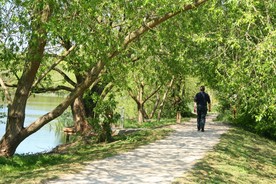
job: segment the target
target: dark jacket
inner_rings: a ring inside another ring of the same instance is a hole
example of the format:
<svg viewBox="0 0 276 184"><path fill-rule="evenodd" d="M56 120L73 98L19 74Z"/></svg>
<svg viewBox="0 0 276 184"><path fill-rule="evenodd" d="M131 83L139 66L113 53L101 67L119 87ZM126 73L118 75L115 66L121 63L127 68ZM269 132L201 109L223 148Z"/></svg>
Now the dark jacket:
<svg viewBox="0 0 276 184"><path fill-rule="evenodd" d="M208 94L204 92L200 91L202 92L197 93L195 97L194 98L194 102L198 103L197 104L197 105L206 106L207 106L207 102L208 103L210 104L211 100L210 102L210 98Z"/></svg>

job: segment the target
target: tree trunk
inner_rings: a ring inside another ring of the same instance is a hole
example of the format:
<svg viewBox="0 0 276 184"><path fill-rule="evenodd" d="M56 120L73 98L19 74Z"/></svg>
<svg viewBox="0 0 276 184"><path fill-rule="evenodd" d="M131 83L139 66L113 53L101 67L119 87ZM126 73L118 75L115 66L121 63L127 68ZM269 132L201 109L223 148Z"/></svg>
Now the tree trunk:
<svg viewBox="0 0 276 184"><path fill-rule="evenodd" d="M29 41L29 45L28 52L26 58L23 72L21 77L19 80L13 101L10 105L8 110L8 114L6 128L6 132L2 138L0 142L0 156L11 156L14 154L17 147L28 135L24 128L25 112L27 100L29 96L35 77L43 57L47 36L46 38L47 33L44 26L48 21L51 13L49 5L45 4L42 6L37 6L33 12L34 20L31 24L33 31L31 37Z"/></svg>
<svg viewBox="0 0 276 184"><path fill-rule="evenodd" d="M141 82L139 86L139 88L138 95L136 96L133 94L131 90L129 90L129 94L134 101L135 101L137 105L138 115L138 122L140 123L144 122L145 117L147 120L149 117L149 116L144 108L144 104L155 94L156 94L161 87L162 86L157 87L148 97L144 99L144 82Z"/></svg>
<svg viewBox="0 0 276 184"><path fill-rule="evenodd" d="M139 102L138 107L138 123L143 123L144 121L143 105L144 104L140 104Z"/></svg>
<svg viewBox="0 0 276 184"><path fill-rule="evenodd" d="M144 106L143 98L144 92L144 82L141 82L139 87L138 98L137 97L138 105L137 103L138 107L138 123L140 123L144 122L144 114L143 109L144 111L143 107L144 109L143 105Z"/></svg>
<svg viewBox="0 0 276 184"><path fill-rule="evenodd" d="M24 118L21 117L25 115L25 110L26 106L23 106L17 103L17 105L24 109L20 116L19 111L15 111L13 107L9 108L8 117L6 132L0 142L0 156L4 156L7 157L12 156L15 152L16 147L27 137L37 131L42 127L48 123L62 114L68 107L68 106L72 104L77 97L81 96L86 89L91 86L96 79L99 74L103 69L106 63L99 61L96 66L91 69L88 76L83 83L79 84L77 88L68 95L63 102L59 104L56 108L46 114L42 116L25 128L23 128ZM15 114L11 114L12 111Z"/></svg>
<svg viewBox="0 0 276 184"><path fill-rule="evenodd" d="M82 96L81 96L77 98L76 98L72 104L71 107L74 123L74 125L75 131L81 133L82 135L86 135L90 133L92 129L91 125L88 122L86 118L85 110L84 105L82 98Z"/></svg>
<svg viewBox="0 0 276 184"><path fill-rule="evenodd" d="M163 96L162 101L159 108L158 115L158 121L160 121L161 117L162 109L163 111L165 101L167 97L169 91L172 87L174 81L174 77L173 77L169 84L167 89L166 90L166 91Z"/></svg>
<svg viewBox="0 0 276 184"><path fill-rule="evenodd" d="M160 102L160 97L158 93L156 95L156 100L152 111L149 116L149 119L152 119L157 109Z"/></svg>
<svg viewBox="0 0 276 184"><path fill-rule="evenodd" d="M18 146L26 137L20 136L18 136L18 131L14 132L9 132L11 131L7 132L6 132L4 136L2 138L0 142L0 157L2 156L6 157L10 157L11 156L15 153L16 149Z"/></svg>

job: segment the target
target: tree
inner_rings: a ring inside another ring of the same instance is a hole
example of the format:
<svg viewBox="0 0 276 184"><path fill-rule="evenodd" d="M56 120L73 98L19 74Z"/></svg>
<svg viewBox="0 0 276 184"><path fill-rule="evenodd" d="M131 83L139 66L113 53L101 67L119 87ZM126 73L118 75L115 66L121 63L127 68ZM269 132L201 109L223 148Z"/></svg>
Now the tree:
<svg viewBox="0 0 276 184"><path fill-rule="evenodd" d="M164 1L151 1L139 2L135 1L123 2L119 1L108 6L105 2L98 2L93 8L89 2L71 2L64 1L60 2L52 1L40 1L8 2L2 7L13 6L17 7L17 12L14 16L13 20L18 21L13 24L18 25L22 32L22 41L28 41L21 45L22 47L25 43L26 54L22 55L24 59L24 70L18 75L19 79L13 99L8 103L8 114L6 128L6 132L0 141L0 156L12 156L18 146L25 138L34 133L47 123L61 115L74 100L83 94L86 89L93 85L108 62L118 55L128 47L130 43L134 41L148 31L154 28L158 25L183 12L196 8L208 0L200 0L193 3L182 6L173 3L170 5L175 5L176 9L169 9L173 6L159 6ZM45 60L45 52L46 46L50 46L57 43L57 38L60 34L64 34L72 39L75 43L79 45L79 51L84 50L83 55L79 52L79 59L85 59L86 68L83 81L77 85L65 99L65 100L50 112L42 116L28 126L24 128L24 121L26 104L39 70ZM134 20L133 22L127 16L131 14L134 15L133 10L139 10L139 14L143 16L144 22ZM25 49L12 45L18 40L14 39L10 39L10 45L18 52ZM59 12L68 13L68 21L64 21L64 16L60 16ZM124 8L119 11L116 8L123 5ZM124 20L125 24L116 26L117 22L119 25L123 22L117 20ZM107 19L110 15L113 19L111 22ZM115 36L116 30L121 32ZM120 31L120 30L123 25L124 31ZM143 7L147 5L148 8ZM129 10L124 12L125 9Z"/></svg>
<svg viewBox="0 0 276 184"><path fill-rule="evenodd" d="M157 96L158 97L158 92L159 94L160 89L164 88L166 83L168 83L168 78L172 77L166 72L166 69L161 59L155 56L150 56L144 61L141 59L132 64L133 66L128 70L129 72L127 76L127 80L122 88L127 90L130 97L133 99L137 106L138 117L137 119L139 123L144 122L144 119L151 119L153 116L159 103L159 98L156 99L156 101L151 101L152 97ZM160 72L162 70L165 72Z"/></svg>
<svg viewBox="0 0 276 184"><path fill-rule="evenodd" d="M131 69L126 71L130 73L127 75L118 74L117 80L122 77L123 81L121 86L128 91L131 97L137 105L138 117L138 121L142 122L146 119L151 119L159 108L158 115L160 120L163 107L174 82L181 85L183 76L187 75L191 72L192 64L187 58L189 43L186 39L187 35L182 29L181 31L182 17L179 19L173 19L166 26L166 23L156 29L143 37L137 44L133 44L131 48L132 52L129 56L131 62L128 62ZM184 24L189 24L187 20ZM162 100L161 102L160 96L162 96ZM182 102L179 106L183 105ZM182 95L181 99L183 99Z"/></svg>
<svg viewBox="0 0 276 184"><path fill-rule="evenodd" d="M251 130L275 139L276 134L275 123L276 112L275 109L275 89L276 83L275 52L275 21L276 17L275 6L275 1L259 1L247 0L245 1L222 1L217 4L209 4L199 11L207 12L203 9L217 9L209 13L207 21L200 21L200 18L195 21L201 26L201 30L194 36L194 49L205 51L197 57L197 62L198 73L214 88L220 92L219 96L224 105L223 110L230 110L234 107L238 112L235 122L244 127ZM210 25L220 25L218 28Z"/></svg>

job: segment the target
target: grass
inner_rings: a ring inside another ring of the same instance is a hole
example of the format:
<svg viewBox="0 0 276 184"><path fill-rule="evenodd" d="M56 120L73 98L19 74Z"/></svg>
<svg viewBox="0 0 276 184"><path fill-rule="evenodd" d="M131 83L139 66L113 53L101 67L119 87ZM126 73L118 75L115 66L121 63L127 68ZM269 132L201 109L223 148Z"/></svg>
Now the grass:
<svg viewBox="0 0 276 184"><path fill-rule="evenodd" d="M66 173L75 173L81 170L85 166L85 162L102 159L108 157L121 153L126 152L139 146L151 143L168 135L172 130L164 128L155 129L143 130L130 134L126 135L114 136L114 142L97 144L84 141L79 141L69 146L67 146L57 153L50 153L31 155L15 155L11 158L6 158L0 157L0 183L29 183L43 183L47 177L47 179L53 179L57 178L59 174Z"/></svg>
<svg viewBox="0 0 276 184"><path fill-rule="evenodd" d="M173 183L178 184L208 183L213 184L225 183L238 184L249 184L253 183L256 184L260 183L269 184L275 183L276 179L276 144L274 141L266 139L255 134L236 128L232 128L228 133L223 135L219 144L215 146L214 150L206 155L203 159L196 163L192 170L181 177L176 179Z"/></svg>
<svg viewBox="0 0 276 184"><path fill-rule="evenodd" d="M222 135L220 143L216 145L212 151L207 153L205 157L197 162L192 170L175 180L173 184L181 184L208 183L212 184L221 183L241 184L254 183L262 183L266 184L271 183L275 183L276 175L276 142L269 140L252 133L236 128L232 128L228 133ZM115 136L114 142L110 143L93 144L89 141L79 141L69 146L62 147L58 153L30 155L16 155L11 158L0 158L0 183L43 183L48 179L56 179L60 174L67 173L77 173L85 166L87 161L98 160L131 150L141 145L149 144L170 134L172 130L165 128L155 128L170 124L174 124L174 121L168 121L161 123L153 122L143 125L143 126L152 128L125 135ZM128 126L133 128L130 122Z"/></svg>
<svg viewBox="0 0 276 184"><path fill-rule="evenodd" d="M148 121L141 124L138 124L136 120L128 120L124 122L124 127L127 128L158 128L166 126L175 124L176 122L176 120L174 119L163 119L159 121L155 120ZM185 121L183 122L189 121L190 118L182 118L181 122Z"/></svg>

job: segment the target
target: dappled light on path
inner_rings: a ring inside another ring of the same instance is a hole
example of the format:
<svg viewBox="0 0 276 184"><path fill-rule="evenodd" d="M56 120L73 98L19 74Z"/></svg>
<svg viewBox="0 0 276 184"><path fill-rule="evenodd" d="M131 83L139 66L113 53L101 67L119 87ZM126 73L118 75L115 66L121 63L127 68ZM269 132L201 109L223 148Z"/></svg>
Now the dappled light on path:
<svg viewBox="0 0 276 184"><path fill-rule="evenodd" d="M61 176L60 179L51 181L48 183L70 183L75 184L82 183L93 184L91 183L100 184L133 184L142 183L149 184L153 183L164 184L169 184L176 178L180 176L194 165L196 161L202 158L207 151L211 150L214 145L219 142L219 138L223 133L227 131L228 127L224 124L212 122L212 116L207 119L205 128L205 132L197 132L196 119L193 119L189 122L172 126L176 131L165 139L157 141L148 145L141 146L135 150L105 159L88 163L84 170L76 174L70 174Z"/></svg>

